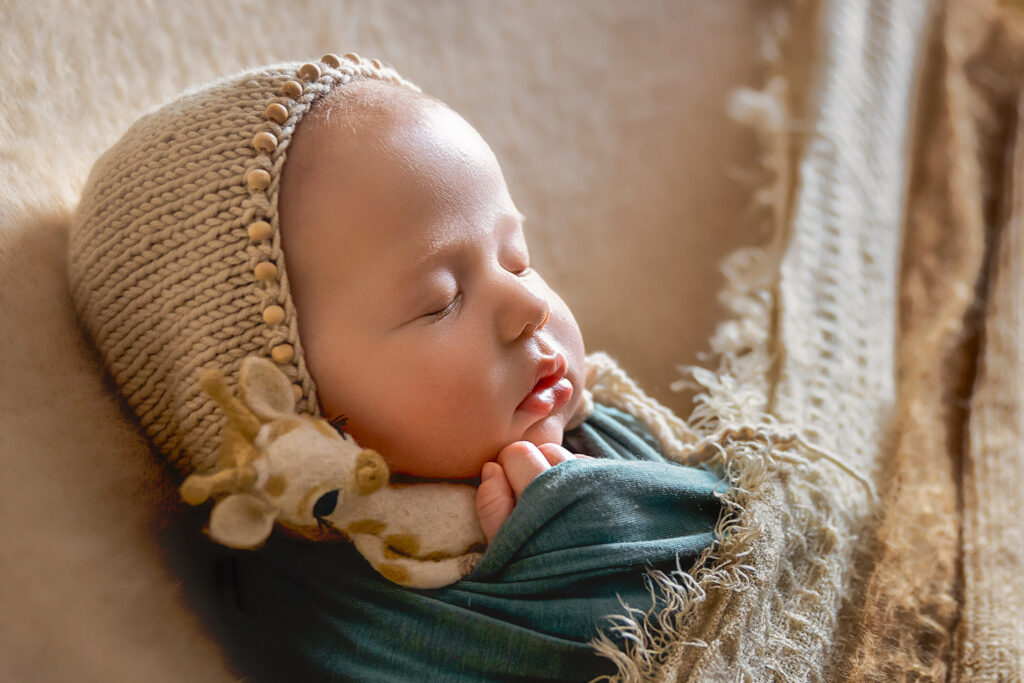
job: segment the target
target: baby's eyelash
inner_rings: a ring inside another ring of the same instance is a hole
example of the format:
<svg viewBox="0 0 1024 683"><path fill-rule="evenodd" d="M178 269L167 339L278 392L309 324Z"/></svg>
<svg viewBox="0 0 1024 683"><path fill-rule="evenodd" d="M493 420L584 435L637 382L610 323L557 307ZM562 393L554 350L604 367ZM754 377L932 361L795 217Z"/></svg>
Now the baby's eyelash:
<svg viewBox="0 0 1024 683"><path fill-rule="evenodd" d="M445 308L431 313L426 314L426 317L436 320L442 319L452 312L461 298L462 294L459 292Z"/></svg>

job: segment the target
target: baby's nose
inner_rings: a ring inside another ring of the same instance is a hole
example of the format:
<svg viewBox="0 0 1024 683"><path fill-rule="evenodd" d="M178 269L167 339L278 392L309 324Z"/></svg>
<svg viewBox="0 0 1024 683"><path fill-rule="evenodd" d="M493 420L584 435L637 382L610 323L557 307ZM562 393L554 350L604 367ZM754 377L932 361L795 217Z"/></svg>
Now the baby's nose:
<svg viewBox="0 0 1024 683"><path fill-rule="evenodd" d="M529 338L546 325L550 316L550 307L546 298L528 287L523 286L523 292L514 308L510 313L510 323L509 328L512 340Z"/></svg>

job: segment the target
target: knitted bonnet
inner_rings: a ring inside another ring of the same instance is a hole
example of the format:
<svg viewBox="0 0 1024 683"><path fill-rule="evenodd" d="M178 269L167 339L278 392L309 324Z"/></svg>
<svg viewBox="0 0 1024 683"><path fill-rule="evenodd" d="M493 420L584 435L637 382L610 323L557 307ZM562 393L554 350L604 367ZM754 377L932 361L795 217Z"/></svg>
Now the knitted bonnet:
<svg viewBox="0 0 1024 683"><path fill-rule="evenodd" d="M233 389L243 358L254 354L272 359L290 380L300 414L320 415L316 389L305 363L279 235L278 194L290 139L305 113L333 88L356 79L376 79L420 92L419 88L376 59L366 60L351 52L342 57L327 53L317 62L282 63L250 70L192 89L139 119L93 166L73 218L69 242L69 282L76 314L100 353L103 362L150 440L182 475L209 470L215 465L223 414L200 386L199 377L206 367L219 367Z"/></svg>

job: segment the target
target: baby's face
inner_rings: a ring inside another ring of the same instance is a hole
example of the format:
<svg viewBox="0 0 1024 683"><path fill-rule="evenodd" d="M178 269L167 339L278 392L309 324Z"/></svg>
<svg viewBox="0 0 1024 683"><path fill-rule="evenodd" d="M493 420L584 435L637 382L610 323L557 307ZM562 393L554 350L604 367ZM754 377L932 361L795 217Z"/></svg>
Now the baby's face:
<svg viewBox="0 0 1024 683"><path fill-rule="evenodd" d="M374 96L375 105L361 108L359 114L305 119L293 136L282 178L279 206L286 266L298 315L299 335L327 419L346 414L345 430L365 446L379 450L393 471L422 477L465 478L478 476L482 465L515 440L561 443L564 426L581 404L584 381L584 345L576 321L564 302L531 266L520 218L491 149L465 120L434 99L373 83L354 86Z"/></svg>

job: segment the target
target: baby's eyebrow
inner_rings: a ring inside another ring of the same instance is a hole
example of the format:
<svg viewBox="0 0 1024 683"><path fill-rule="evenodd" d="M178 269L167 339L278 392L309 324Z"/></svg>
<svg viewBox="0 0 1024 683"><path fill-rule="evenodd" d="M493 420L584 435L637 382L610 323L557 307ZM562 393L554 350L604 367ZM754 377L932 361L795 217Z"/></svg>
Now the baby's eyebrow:
<svg viewBox="0 0 1024 683"><path fill-rule="evenodd" d="M432 245L428 252L413 260L407 269L403 269L398 278L404 281L413 281L432 271L438 262L443 262L451 254L460 251L470 239L463 237L449 240L440 240ZM505 213L497 219L497 228L500 234L506 234L517 228L521 227L525 222L525 216L517 210L513 213Z"/></svg>

